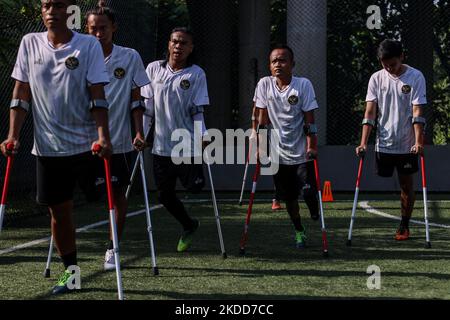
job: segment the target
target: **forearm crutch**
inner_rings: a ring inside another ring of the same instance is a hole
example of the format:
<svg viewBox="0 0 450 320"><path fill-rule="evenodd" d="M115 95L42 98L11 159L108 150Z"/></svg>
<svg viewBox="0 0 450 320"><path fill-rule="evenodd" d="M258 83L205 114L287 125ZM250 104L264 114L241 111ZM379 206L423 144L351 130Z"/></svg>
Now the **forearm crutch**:
<svg viewBox="0 0 450 320"><path fill-rule="evenodd" d="M3 224L3 220L5 213L7 197L11 171L12 170L13 160L14 159L12 155L8 155L10 156L7 156L7 163L5 177L4 181L2 194L0 206L0 232L1 234ZM10 143L5 148L9 151L13 151L14 149L14 144Z"/></svg>
<svg viewBox="0 0 450 320"><path fill-rule="evenodd" d="M421 159L421 163L422 183L423 196L424 208L424 216L426 231L426 248L431 248L431 245L429 231L428 211L427 198L427 187L426 180L425 161L423 153L420 157Z"/></svg>
<svg viewBox="0 0 450 320"><path fill-rule="evenodd" d="M245 254L245 247L248 240L248 234L251 215L256 191L257 183L260 173L260 163L258 158L255 171L252 182L252 188L249 201L248 209L243 232L240 243L240 254L243 255Z"/></svg>
<svg viewBox="0 0 450 320"><path fill-rule="evenodd" d="M135 179L136 174L139 167L140 157L139 155L136 159L133 169L130 179L129 184L127 188L125 196L128 201L130 193L130 192ZM151 125L150 125L145 137L145 141L147 141L150 135L151 131Z"/></svg>
<svg viewBox="0 0 450 320"><path fill-rule="evenodd" d="M212 198L215 216L218 233L221 251L223 259L227 259L227 255L225 250L222 232L221 227L220 215L219 215L217 203L212 176L210 165L208 161L207 161L207 165L210 182ZM205 153L207 160L209 160L208 157L207 153Z"/></svg>
<svg viewBox="0 0 450 320"><path fill-rule="evenodd" d="M324 218L324 214L322 198L321 184L317 159L314 159L314 164L316 180L318 194L319 198L320 214L321 218L322 234L322 243L323 255L324 257L328 257L329 253L328 252L328 246L327 233Z"/></svg>
<svg viewBox="0 0 450 320"><path fill-rule="evenodd" d="M363 167L364 161L364 157L363 153L360 157L358 171L357 175L355 191L351 217L350 225L348 233L347 247L352 245L352 234L355 218L356 220L356 212L360 187L360 182L362 174Z"/></svg>
<svg viewBox="0 0 450 320"><path fill-rule="evenodd" d="M132 186L133 185L136 174L139 167L140 160L140 156L139 155L136 159L133 169L130 179L129 184L127 188L125 196L127 200L129 197Z"/></svg>
<svg viewBox="0 0 450 320"><path fill-rule="evenodd" d="M248 169L250 160L251 152L251 144L252 146L251 142L250 145L247 159L246 163L245 168L243 179L240 196L239 203L240 207L242 204L243 197L245 186L245 185L247 178ZM258 133L259 131L259 124L258 124L256 132Z"/></svg>
<svg viewBox="0 0 450 320"><path fill-rule="evenodd" d="M116 270L116 275L118 295L119 300L123 300L122 278L120 264L119 248L119 244L117 232L116 219L114 201L112 183L111 178L110 163L109 159L104 158L104 162L106 182L108 199L109 213L112 237L113 237L113 247L115 260ZM95 152L100 152L102 147L96 143L93 150Z"/></svg>
<svg viewBox="0 0 450 320"><path fill-rule="evenodd" d="M159 275L159 271L157 266L155 249L153 235L153 231L152 227L150 207L148 199L146 175L145 174L145 165L144 160L143 151L139 151L138 158L135 163L140 163L141 173L144 195L146 210L147 228L150 244L151 251L152 267L154 276Z"/></svg>

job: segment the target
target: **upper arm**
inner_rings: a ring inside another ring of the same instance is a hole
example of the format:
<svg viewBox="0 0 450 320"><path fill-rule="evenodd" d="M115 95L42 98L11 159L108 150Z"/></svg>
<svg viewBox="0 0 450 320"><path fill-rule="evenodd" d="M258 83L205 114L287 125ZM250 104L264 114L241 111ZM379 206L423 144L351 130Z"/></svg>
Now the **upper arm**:
<svg viewBox="0 0 450 320"><path fill-rule="evenodd" d="M23 100L27 102L30 102L32 97L31 92L30 84L25 82L23 82L16 80L15 85L13 92L13 99Z"/></svg>
<svg viewBox="0 0 450 320"><path fill-rule="evenodd" d="M314 110L312 110L304 112L304 117L306 125L307 124L314 124L315 122Z"/></svg>
<svg viewBox="0 0 450 320"><path fill-rule="evenodd" d="M91 100L105 100L106 98L105 99L104 85L102 84L94 84L88 87L90 95Z"/></svg>
<svg viewBox="0 0 450 320"><path fill-rule="evenodd" d="M131 101L138 101L142 100L141 92L141 88L139 87L137 87L131 90Z"/></svg>
<svg viewBox="0 0 450 320"><path fill-rule="evenodd" d="M367 101L366 104L365 118L374 120L376 116L377 105L377 102L375 101Z"/></svg>
<svg viewBox="0 0 450 320"><path fill-rule="evenodd" d="M413 117L422 117L423 115L423 105L413 105Z"/></svg>

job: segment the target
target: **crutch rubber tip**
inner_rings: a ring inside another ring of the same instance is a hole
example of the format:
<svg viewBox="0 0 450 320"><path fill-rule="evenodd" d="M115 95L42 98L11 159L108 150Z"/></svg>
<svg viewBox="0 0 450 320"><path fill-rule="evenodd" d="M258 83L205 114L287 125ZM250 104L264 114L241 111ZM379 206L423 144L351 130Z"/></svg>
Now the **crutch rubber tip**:
<svg viewBox="0 0 450 320"><path fill-rule="evenodd" d="M155 276L159 275L159 271L158 267L153 267L153 275Z"/></svg>
<svg viewBox="0 0 450 320"><path fill-rule="evenodd" d="M329 252L328 251L324 251L323 253L323 257L328 258L329 256Z"/></svg>
<svg viewBox="0 0 450 320"><path fill-rule="evenodd" d="M46 278L50 278L50 269L46 269L44 272L44 277Z"/></svg>
<svg viewBox="0 0 450 320"><path fill-rule="evenodd" d="M427 242L425 246L425 248L430 249L431 247L431 243L429 242Z"/></svg>
<svg viewBox="0 0 450 320"><path fill-rule="evenodd" d="M241 200L239 203L239 206L242 206L243 202Z"/></svg>
<svg viewBox="0 0 450 320"><path fill-rule="evenodd" d="M351 240L347 240L346 244L348 247L352 246L352 241Z"/></svg>
<svg viewBox="0 0 450 320"><path fill-rule="evenodd" d="M223 259L227 259L227 254L224 252L222 255Z"/></svg>
<svg viewBox="0 0 450 320"><path fill-rule="evenodd" d="M245 255L245 249L244 248L240 248L239 253L241 255Z"/></svg>

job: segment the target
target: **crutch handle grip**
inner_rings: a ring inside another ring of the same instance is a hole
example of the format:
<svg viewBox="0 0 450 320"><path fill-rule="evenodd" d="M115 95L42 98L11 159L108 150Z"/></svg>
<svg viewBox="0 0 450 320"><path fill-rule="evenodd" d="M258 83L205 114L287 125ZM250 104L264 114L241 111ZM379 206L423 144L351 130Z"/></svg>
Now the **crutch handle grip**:
<svg viewBox="0 0 450 320"><path fill-rule="evenodd" d="M15 150L14 149L14 144L12 143L8 143L6 146L6 150L11 151Z"/></svg>
<svg viewBox="0 0 450 320"><path fill-rule="evenodd" d="M93 152L97 153L101 152L102 148L103 147L99 144L95 144L92 149Z"/></svg>

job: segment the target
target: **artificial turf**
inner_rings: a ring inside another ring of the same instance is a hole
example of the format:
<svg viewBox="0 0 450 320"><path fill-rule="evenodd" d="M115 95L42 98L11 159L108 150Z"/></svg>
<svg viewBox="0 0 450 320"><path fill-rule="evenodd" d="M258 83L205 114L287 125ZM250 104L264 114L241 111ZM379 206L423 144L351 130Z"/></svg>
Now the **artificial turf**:
<svg viewBox="0 0 450 320"><path fill-rule="evenodd" d="M240 207L236 201L219 201L219 208L222 220L222 227L228 259L222 260L213 209L211 202L190 200L186 205L189 212L200 220L201 226L196 235L190 252L176 253L176 245L182 229L164 209L153 210L152 217L157 257L160 276L152 276L149 242L147 235L145 213L128 219L121 247L121 256L124 294L126 299L329 299L337 298L388 299L450 299L450 229L431 227L432 249L425 249L425 228L421 225L411 225L411 240L404 242L394 242L393 237L399 221L374 215L358 208L352 247L346 247L346 241L352 202L324 203L328 236L330 257L325 259L322 255L320 223L311 220L305 206L301 203L301 212L308 236L307 249L295 249L293 228L285 211L271 212L270 202L259 201L254 205L245 257L239 255L239 242L243 229L247 206ZM82 277L82 290L65 296L53 297L48 293L64 269L58 258L54 255L50 280L43 277L48 247L48 242L0 255L0 299L73 299L92 300L117 298L115 273L102 271L109 228L105 225L77 234L78 254ZM49 236L49 217L37 217L16 222L7 226L0 235L0 250ZM102 203L77 207L75 214L78 227L107 219L106 207ZM450 226L450 203L443 201L433 201L429 203L430 221ZM372 291L367 288L367 267L375 264L381 268L381 289ZM369 201L369 205L381 211L395 216L399 215L399 200ZM134 196L130 203L130 212L144 209L142 196ZM423 203L418 200L413 216L419 221L423 216ZM237 195L226 195L227 198L237 199Z"/></svg>

